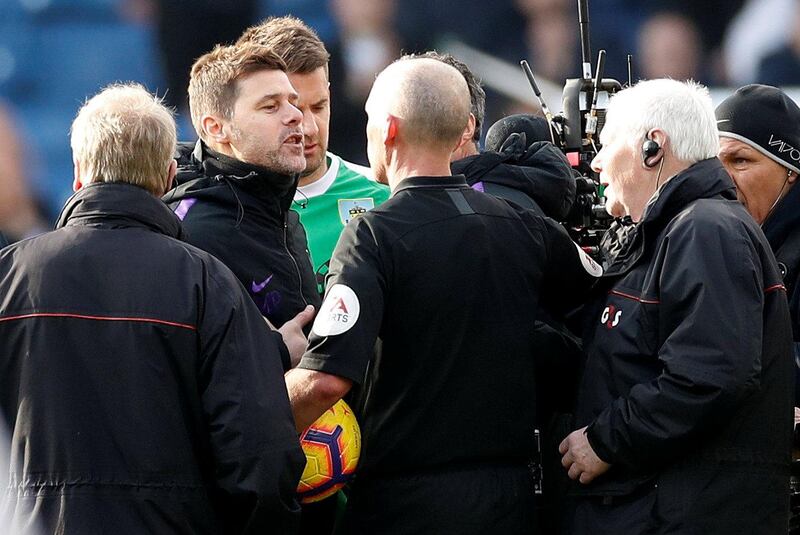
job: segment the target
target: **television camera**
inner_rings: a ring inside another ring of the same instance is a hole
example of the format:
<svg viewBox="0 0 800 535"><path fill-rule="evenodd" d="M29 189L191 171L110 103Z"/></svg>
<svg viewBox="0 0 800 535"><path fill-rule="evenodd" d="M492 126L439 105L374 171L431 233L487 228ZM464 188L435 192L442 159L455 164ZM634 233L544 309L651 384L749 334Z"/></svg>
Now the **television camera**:
<svg viewBox="0 0 800 535"><path fill-rule="evenodd" d="M576 179L576 195L571 212L563 223L575 241L591 254L598 255L601 238L611 224L612 218L606 211L599 178L589 165L601 148L599 136L605 124L607 104L611 97L623 87L618 80L603 77L606 53L605 49L599 52L596 69L592 76L588 5L588 0L578 0L578 9L582 62L582 74L581 78L567 79L562 94L562 113L552 114L543 99L528 62L524 60L520 63L539 102L548 124L552 143L562 151L579 175ZM631 56L628 54L628 85L631 84Z"/></svg>

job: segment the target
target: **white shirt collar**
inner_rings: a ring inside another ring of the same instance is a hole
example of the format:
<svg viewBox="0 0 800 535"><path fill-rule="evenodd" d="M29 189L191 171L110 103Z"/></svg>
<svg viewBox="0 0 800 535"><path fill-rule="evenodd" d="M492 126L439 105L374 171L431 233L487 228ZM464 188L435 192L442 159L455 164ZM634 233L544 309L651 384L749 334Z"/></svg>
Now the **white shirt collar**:
<svg viewBox="0 0 800 535"><path fill-rule="evenodd" d="M325 174L313 183L303 186L298 186L294 198L298 202L324 194L333 184L338 173L340 163L338 158L328 152L326 156L328 160L328 168Z"/></svg>

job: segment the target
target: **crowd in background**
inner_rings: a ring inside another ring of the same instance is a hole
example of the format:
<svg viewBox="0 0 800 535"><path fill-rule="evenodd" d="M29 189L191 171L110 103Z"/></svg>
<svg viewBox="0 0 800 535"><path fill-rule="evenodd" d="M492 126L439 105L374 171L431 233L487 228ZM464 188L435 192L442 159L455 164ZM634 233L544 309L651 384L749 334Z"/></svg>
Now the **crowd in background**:
<svg viewBox="0 0 800 535"><path fill-rule="evenodd" d="M214 43L232 41L246 27L270 15L294 14L315 27L331 52L332 108L330 149L353 162L366 163L363 105L376 73L402 53L434 49L454 51L480 75L487 90L487 125L502 116L533 107L533 96L520 76L517 90L510 90L498 65L511 70L521 58L527 58L538 78L560 88L564 80L580 74L580 47L576 0L511 0L446 2L442 0L244 0L236 2L201 0L4 0L4 17L0 29L0 230L14 240L48 229L70 191L72 168L68 138L68 126L83 99L116 80L136 80L162 95L177 110L181 139L190 140L196 137L188 119L186 89L190 64ZM607 49L606 75L624 82L628 78L627 54L633 54L633 78L691 78L711 86L737 86L753 82L783 86L800 85L800 0L590 0L592 51ZM549 102L551 109L560 110L560 102Z"/></svg>

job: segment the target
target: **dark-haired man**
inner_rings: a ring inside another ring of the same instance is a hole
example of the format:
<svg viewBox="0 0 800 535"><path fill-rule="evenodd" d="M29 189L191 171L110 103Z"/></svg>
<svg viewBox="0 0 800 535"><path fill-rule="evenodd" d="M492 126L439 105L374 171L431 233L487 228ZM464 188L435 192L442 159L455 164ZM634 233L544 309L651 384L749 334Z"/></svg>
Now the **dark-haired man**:
<svg viewBox="0 0 800 535"><path fill-rule="evenodd" d="M296 107L298 96L288 79L284 61L265 47L249 45L236 47L218 47L197 60L192 69L189 92L192 120L200 139L188 155L183 153L177 179L180 185L165 196L183 223L189 241L219 258L235 273L265 317L277 328L300 313L311 314L309 305L317 306L320 301L308 253L305 233L295 213L290 210L299 175L305 168L302 114Z"/></svg>
<svg viewBox="0 0 800 535"><path fill-rule="evenodd" d="M331 106L328 73L329 53L315 32L299 19L289 16L268 19L246 30L237 44L253 43L268 47L286 62L289 80L298 94L297 106L303 114L304 151L306 165L300 176L293 207L298 214L307 234L309 248L320 292L324 292L324 277L328 270L332 252L343 228L348 222L385 201L389 196L389 188L366 177L371 174L368 169L347 161L327 151Z"/></svg>

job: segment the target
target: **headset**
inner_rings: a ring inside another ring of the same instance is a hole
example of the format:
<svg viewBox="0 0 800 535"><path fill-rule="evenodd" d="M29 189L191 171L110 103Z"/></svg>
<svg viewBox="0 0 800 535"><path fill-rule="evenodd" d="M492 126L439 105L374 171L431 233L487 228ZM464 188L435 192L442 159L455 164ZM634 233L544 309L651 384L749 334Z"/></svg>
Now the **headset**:
<svg viewBox="0 0 800 535"><path fill-rule="evenodd" d="M655 168L664 157L656 159L661 150L661 147L657 141L648 138L647 137L642 146L642 162L646 168Z"/></svg>
<svg viewBox="0 0 800 535"><path fill-rule="evenodd" d="M652 169L658 166L658 171L656 177L654 195L658 192L662 172L664 164L664 157L662 153L662 148L658 142L650 138L646 137L642 145L642 162L645 167L649 169Z"/></svg>

